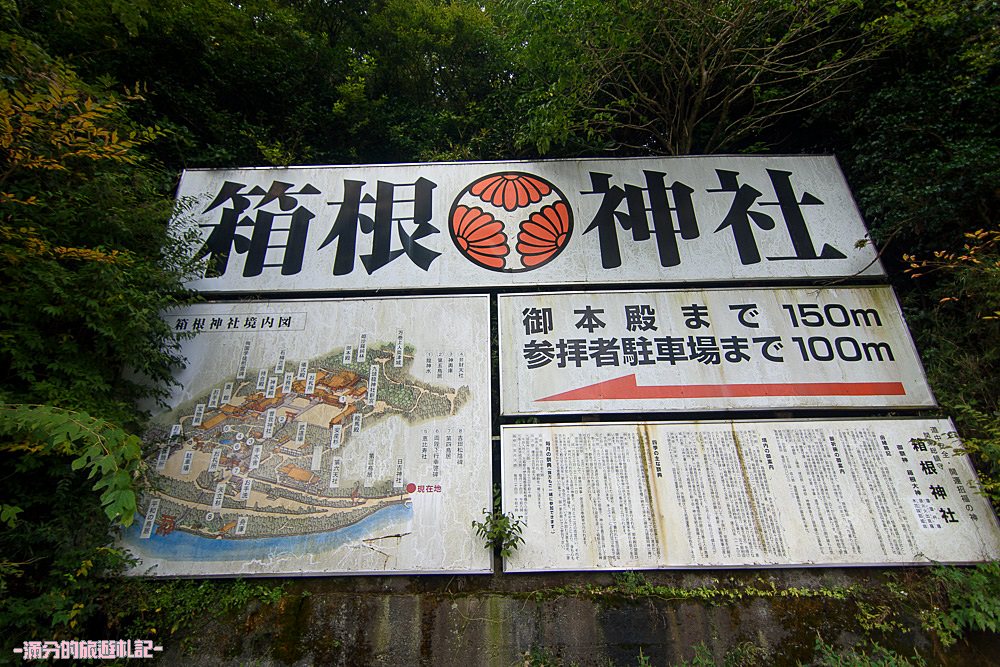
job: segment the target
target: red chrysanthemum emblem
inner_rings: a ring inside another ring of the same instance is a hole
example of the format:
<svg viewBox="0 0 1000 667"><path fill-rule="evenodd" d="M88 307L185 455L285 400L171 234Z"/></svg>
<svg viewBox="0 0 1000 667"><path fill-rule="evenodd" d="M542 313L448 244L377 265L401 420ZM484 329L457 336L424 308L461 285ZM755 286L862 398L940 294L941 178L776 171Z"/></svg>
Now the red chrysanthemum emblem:
<svg viewBox="0 0 1000 667"><path fill-rule="evenodd" d="M457 249L472 262L484 268L502 272L523 272L543 266L555 258L567 244L572 234L572 211L566 198L553 184L538 176L520 172L504 172L485 176L467 186L456 199L451 210L449 228ZM509 239L516 234L517 241L512 254Z"/></svg>
<svg viewBox="0 0 1000 667"><path fill-rule="evenodd" d="M515 173L507 173L490 176L482 179L473 184L468 190L485 202L512 212L527 205L539 202L553 190L548 183L536 177L525 174Z"/></svg>
<svg viewBox="0 0 1000 667"><path fill-rule="evenodd" d="M510 253L507 236L504 231L504 224L496 219L490 214L477 207L458 205L451 215L451 231L456 244L467 257L489 268L502 269L505 262L504 258Z"/></svg>
<svg viewBox="0 0 1000 667"><path fill-rule="evenodd" d="M522 260L525 266L533 267L545 263L564 246L570 230L569 211L566 203L560 201L553 205L547 205L537 212L531 214L529 219L521 222L516 249L522 256Z"/></svg>

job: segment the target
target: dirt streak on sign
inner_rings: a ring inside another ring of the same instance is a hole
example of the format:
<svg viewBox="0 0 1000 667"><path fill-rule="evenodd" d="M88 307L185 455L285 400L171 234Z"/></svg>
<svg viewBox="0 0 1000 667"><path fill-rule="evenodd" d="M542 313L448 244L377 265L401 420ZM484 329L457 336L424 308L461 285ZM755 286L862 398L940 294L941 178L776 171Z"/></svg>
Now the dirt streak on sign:
<svg viewBox="0 0 1000 667"><path fill-rule="evenodd" d="M950 421L917 419L756 421L534 425L504 426L501 430L503 509L525 521L524 543L503 565L507 572L687 567L896 564L990 560L1000 555L1000 530L990 505L977 490L975 476Z"/></svg>
<svg viewBox="0 0 1000 667"><path fill-rule="evenodd" d="M191 250L202 263L204 275L190 285L203 292L466 287L529 284L558 284L808 278L883 274L840 169L832 157L783 156L710 156L702 157L495 163L460 163L187 171L177 195L190 206L176 221L177 229L195 229L201 237Z"/></svg>

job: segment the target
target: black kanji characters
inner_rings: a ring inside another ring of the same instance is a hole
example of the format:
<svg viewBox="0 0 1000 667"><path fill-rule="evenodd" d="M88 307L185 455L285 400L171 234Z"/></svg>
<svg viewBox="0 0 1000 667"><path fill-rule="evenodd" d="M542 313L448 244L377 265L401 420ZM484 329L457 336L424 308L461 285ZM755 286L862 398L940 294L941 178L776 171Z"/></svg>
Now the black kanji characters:
<svg viewBox="0 0 1000 667"><path fill-rule="evenodd" d="M766 170L775 193L776 201L756 201L763 193L749 185L738 183L739 172L715 169L721 187L714 189L707 189L709 193L735 193L729 211L715 230L716 234L726 228L731 229L742 265L759 263L762 259L755 235L754 227L767 232L776 228L775 218L760 211L752 210L752 206L778 206L795 254L791 256L766 257L769 261L792 260L816 260L845 259L846 255L839 250L827 244L823 244L821 251L817 254L802 211L803 206L823 205L822 201L806 191L799 199L790 183L791 172L771 169Z"/></svg>
<svg viewBox="0 0 1000 667"><path fill-rule="evenodd" d="M525 343L523 349L523 355L527 364L527 368L532 369L544 366L551 362L555 357L555 350L553 345L550 341L544 340L532 340Z"/></svg>
<svg viewBox="0 0 1000 667"><path fill-rule="evenodd" d="M430 223L432 215L432 192L436 184L422 177L411 184L398 184L378 180L374 199L369 193L361 195L366 182L350 180L344 181L344 201L329 203L340 208L333 226L319 247L321 249L336 240L337 246L333 270L334 275L344 275L353 272L358 232L372 234L371 253L360 256L367 272L372 273L405 253L414 263L426 272L434 260L441 254L422 245L418 241L440 231ZM393 249L393 222L401 248ZM410 234L406 231L403 222L412 222L416 227ZM374 206L373 216L362 213L361 207ZM397 205L403 205L410 210L407 216L397 211ZM413 190L411 198L406 196L409 188ZM404 191L402 197L397 193L398 189Z"/></svg>
<svg viewBox="0 0 1000 667"><path fill-rule="evenodd" d="M663 361L675 366L678 362L688 360L684 339L679 337L667 336L665 337L658 337L654 339L657 357L657 362Z"/></svg>
<svg viewBox="0 0 1000 667"><path fill-rule="evenodd" d="M717 365L721 363L720 350L715 336L689 336L687 342L690 359L708 365Z"/></svg>
<svg viewBox="0 0 1000 667"><path fill-rule="evenodd" d="M556 350L557 364L561 369L572 363L577 368L582 367L583 364L589 360L588 343L587 339L559 339L556 345Z"/></svg>
<svg viewBox="0 0 1000 667"><path fill-rule="evenodd" d="M597 367L606 366L616 366L620 365L619 357L618 338L609 338L600 337L591 341L589 347L590 356Z"/></svg>
<svg viewBox="0 0 1000 667"><path fill-rule="evenodd" d="M658 330L655 321L655 311L650 305L625 305L626 327L627 331L641 331Z"/></svg>
<svg viewBox="0 0 1000 667"><path fill-rule="evenodd" d="M301 199L322 193L309 182L296 191L293 184L274 180L267 190L256 185L245 192L246 184L226 180L203 214L221 208L220 220L198 224L212 230L196 255L197 259L207 258L205 277L218 277L226 273L232 252L244 254L243 277L260 276L266 268L279 267L282 275L296 275L302 270L310 224L316 217L314 211L299 203ZM414 183L401 184L377 181L375 196L364 192L366 181L344 180L343 201L328 203L341 206L333 224L318 250L336 242L333 269L334 276L353 272L359 232L371 235L371 251L360 256L369 275L404 254L416 265L426 271L440 253L424 246L419 241L440 231L431 224L432 210L432 193L437 184L419 177Z"/></svg>
<svg viewBox="0 0 1000 667"><path fill-rule="evenodd" d="M215 198L203 212L208 212L225 205L219 222L199 225L202 229L209 226L212 230L195 259L208 258L205 277L221 276L226 272L231 251L246 254L243 272L244 278L260 275L265 267L281 267L281 275L294 275L301 270L305 248L308 225L315 216L314 212L298 204L298 197L320 194L319 190L307 183L298 191L292 191L292 184L274 180L268 190L255 186L245 193L241 191L247 186L241 183L226 181ZM281 252L281 262L268 264L269 254L276 250ZM261 198L254 208L254 217L244 215L251 206L251 198ZM250 228L251 234L249 238L238 233L239 228ZM264 209L273 202L277 202L278 212ZM284 240L276 242L272 235L284 236ZM287 217L287 226L276 226Z"/></svg>
<svg viewBox="0 0 1000 667"><path fill-rule="evenodd" d="M933 498L938 499L947 499L947 492L944 486L940 485L930 485L928 488L931 493Z"/></svg>
<svg viewBox="0 0 1000 667"><path fill-rule="evenodd" d="M582 309L574 310L574 314L581 316L575 325L577 329L587 329L588 333L593 333L595 329L605 327L606 323L597 316L605 313L604 309L595 309L588 305Z"/></svg>
<svg viewBox="0 0 1000 667"><path fill-rule="evenodd" d="M544 335L549 333L553 329L552 308L524 308L522 312L522 322L526 335L540 334Z"/></svg>
<svg viewBox="0 0 1000 667"><path fill-rule="evenodd" d="M644 189L627 183L624 187L611 186L611 174L590 172L592 189L581 194L598 194L604 196L600 206L584 234L597 230L603 269L615 268L621 266L621 252L618 237L618 226L631 231L633 241L645 241L655 236L660 265L664 267L677 266L681 261L677 239L697 239L699 235L692 198L693 188L676 181L669 187L665 184L666 173L644 170L646 185ZM625 213L618 210L624 200L626 207Z"/></svg>
<svg viewBox="0 0 1000 667"><path fill-rule="evenodd" d="M634 338L628 337L621 338L622 356L623 362L631 366L646 365L654 364L656 360L653 355L653 342L645 337Z"/></svg>
<svg viewBox="0 0 1000 667"><path fill-rule="evenodd" d="M940 514L945 523L957 523L960 521L955 516L954 510L950 508L939 508Z"/></svg>

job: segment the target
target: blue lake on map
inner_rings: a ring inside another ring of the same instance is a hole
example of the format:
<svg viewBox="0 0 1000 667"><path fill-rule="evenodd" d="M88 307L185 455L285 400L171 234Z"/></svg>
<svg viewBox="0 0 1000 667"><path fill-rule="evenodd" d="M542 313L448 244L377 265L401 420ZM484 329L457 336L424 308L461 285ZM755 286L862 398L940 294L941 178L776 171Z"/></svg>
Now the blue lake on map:
<svg viewBox="0 0 1000 667"><path fill-rule="evenodd" d="M166 536L154 534L148 539L141 539L142 517L137 515L137 519L125 534L126 547L133 543L152 557L168 560L224 560L243 561L255 559L267 559L275 555L291 553L296 555L332 551L346 544L380 536L383 531L402 522L409 522L412 517L412 507L408 504L395 504L377 511L356 524L335 531L283 537L239 539L219 539L199 536L181 531L175 531Z"/></svg>

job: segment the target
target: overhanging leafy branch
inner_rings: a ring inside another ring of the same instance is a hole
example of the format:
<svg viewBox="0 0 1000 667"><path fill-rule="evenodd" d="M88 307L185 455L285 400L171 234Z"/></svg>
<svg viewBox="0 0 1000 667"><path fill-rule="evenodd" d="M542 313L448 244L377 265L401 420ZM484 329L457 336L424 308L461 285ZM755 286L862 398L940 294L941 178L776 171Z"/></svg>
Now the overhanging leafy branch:
<svg viewBox="0 0 1000 667"><path fill-rule="evenodd" d="M137 505L136 494L138 483L142 475L141 439L108 422L79 411L74 411L46 405L0 404L0 434L12 439L0 445L0 451L19 452L36 456L74 456L71 465L74 470L87 469L89 479L96 479L93 489L101 493L100 500L107 517L114 523L127 527L133 522ZM4 505L4 515L12 520L20 512L16 505Z"/></svg>

